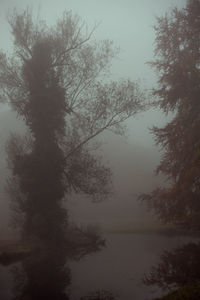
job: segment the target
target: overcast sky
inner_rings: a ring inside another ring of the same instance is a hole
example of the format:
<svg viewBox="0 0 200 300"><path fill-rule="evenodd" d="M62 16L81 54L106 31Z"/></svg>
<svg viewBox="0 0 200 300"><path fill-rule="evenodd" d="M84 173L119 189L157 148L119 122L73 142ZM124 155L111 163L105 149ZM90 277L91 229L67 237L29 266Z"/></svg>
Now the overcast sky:
<svg viewBox="0 0 200 300"><path fill-rule="evenodd" d="M20 10L28 6L32 8L35 13L35 17L39 13L40 17L45 19L51 26L61 15L64 10L72 10L73 13L77 13L88 24L89 28L93 27L95 23L100 23L93 36L96 40L103 39L109 39L113 40L115 45L121 49L119 56L113 63L111 71L113 79L124 78L129 78L132 80L140 79L149 89L155 84L156 80L154 72L146 62L153 59L154 39L154 33L153 26L155 23L155 17L164 15L172 6L184 7L186 0L41 0L0 0L0 48L7 51L11 49L12 39L6 17L10 10L15 7ZM129 141L132 143L137 140L142 144L146 146L152 146L153 140L149 133L148 128L155 124L161 124L164 120L163 116L157 111L150 111L141 115L137 116L136 120L129 122Z"/></svg>

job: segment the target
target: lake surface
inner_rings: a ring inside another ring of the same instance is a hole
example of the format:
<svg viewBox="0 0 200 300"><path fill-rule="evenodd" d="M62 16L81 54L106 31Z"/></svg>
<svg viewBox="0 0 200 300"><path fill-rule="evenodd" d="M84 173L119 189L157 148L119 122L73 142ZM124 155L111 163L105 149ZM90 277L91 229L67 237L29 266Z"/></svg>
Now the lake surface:
<svg viewBox="0 0 200 300"><path fill-rule="evenodd" d="M148 287L142 284L142 276L151 269L150 268L158 262L160 256L164 250L170 250L194 240L194 238L185 236L165 236L157 234L105 234L106 242L106 246L103 250L86 256L78 261L68 261L67 266L70 271L70 283L66 287L69 297L65 299L78 300L83 296L97 290L107 290L112 292L118 300L150 300L162 294L160 290L156 287ZM14 270L20 263L6 267L0 266L0 300L12 300L15 294L16 286L14 289L16 278L13 278Z"/></svg>

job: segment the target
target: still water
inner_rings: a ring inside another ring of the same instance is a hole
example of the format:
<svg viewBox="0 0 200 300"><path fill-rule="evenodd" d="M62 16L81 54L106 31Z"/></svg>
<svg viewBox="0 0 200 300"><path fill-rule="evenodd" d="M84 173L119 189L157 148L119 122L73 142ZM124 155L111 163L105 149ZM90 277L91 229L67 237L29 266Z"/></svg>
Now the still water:
<svg viewBox="0 0 200 300"><path fill-rule="evenodd" d="M87 295L98 290L104 290L111 291L117 300L151 300L163 293L156 287L153 288L143 285L142 280L143 275L150 270L150 268L158 262L160 256L164 250L170 250L194 240L194 238L185 236L166 236L155 234L106 234L106 246L101 251L87 255L79 260L67 260L67 266L62 266L62 259L58 263L48 259L41 263L37 263L37 259L34 263L22 267L23 263L14 264L7 267L0 266L0 300L7 300L15 299L17 293L17 299L26 299L25 292L28 296L27 299L38 299L36 298L30 298L30 293L36 290L38 286L37 277L40 284L47 275L45 284L49 285L49 289L55 291L57 296L61 294L63 299L78 300ZM36 280L36 288L34 285L30 280ZM51 287L53 283L57 286L55 288ZM47 271L41 275L47 267ZM63 296L66 291L67 297ZM25 272L19 270L24 268ZM27 282L25 285L22 280ZM60 298L55 297L55 299L62 299Z"/></svg>

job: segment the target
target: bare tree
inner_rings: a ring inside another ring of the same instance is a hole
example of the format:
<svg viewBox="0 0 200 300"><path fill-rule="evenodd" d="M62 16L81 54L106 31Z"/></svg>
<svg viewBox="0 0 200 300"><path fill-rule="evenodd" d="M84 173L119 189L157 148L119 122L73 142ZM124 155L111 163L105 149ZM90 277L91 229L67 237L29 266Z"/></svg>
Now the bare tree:
<svg viewBox="0 0 200 300"><path fill-rule="evenodd" d="M117 51L108 39L100 42L92 41L92 37L95 27L89 32L86 26L77 15L73 16L71 12L64 12L62 18L58 20L54 27L48 27L45 22L40 20L34 23L32 15L28 9L20 13L15 12L10 16L9 21L14 39L14 52L10 58L4 53L0 52L0 99L9 103L19 116L23 118L29 130L29 147L26 142L22 142L19 138L13 137L7 147L10 158L10 163L14 178L10 183L19 182L20 189L25 196L24 212L31 211L29 218L33 227L33 219L40 223L36 217L38 213L44 218L46 206L50 203L60 203L61 199L72 190L89 194L96 202L110 194L110 169L105 167L91 149L95 146L97 136L108 129L117 134L124 134L124 121L144 109L144 95L137 84L127 80L122 80L118 82L108 81L107 77L112 58L116 55Z"/></svg>

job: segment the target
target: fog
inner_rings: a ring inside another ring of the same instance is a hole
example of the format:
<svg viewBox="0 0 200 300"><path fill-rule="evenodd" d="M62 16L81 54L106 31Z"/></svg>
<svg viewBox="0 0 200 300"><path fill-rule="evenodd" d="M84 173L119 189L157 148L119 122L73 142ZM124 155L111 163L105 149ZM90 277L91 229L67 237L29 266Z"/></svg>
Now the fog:
<svg viewBox="0 0 200 300"><path fill-rule="evenodd" d="M53 52L56 39L50 44L45 35L36 41L27 59L22 56L23 67L20 74L28 87L29 103L22 114L27 123L6 103L0 103L0 300L12 300L17 294L17 299L39 299L90 300L128 300L133 299L144 300L162 296L164 289L184 287L181 280L185 279L176 264L178 258L179 264L188 271L187 284L199 283L199 274L197 269L193 280L191 269L199 266L199 238L194 231L183 230L169 222L168 227L160 221L155 212L166 213L164 202L154 205L155 210L148 210L147 203L138 200L141 194L150 193L159 186L166 187L169 183L164 175L155 172L161 160L163 152L156 144L150 129L154 126L162 127L172 120L172 113L165 114L157 108L145 109L135 106L139 112L125 121L126 129L124 134L116 134L104 125L113 107L119 115L117 108L106 101L106 108L98 116L98 100L104 99L105 86L98 99L98 92L85 94L77 106L80 111L80 116L73 108L72 100L66 99L68 92L64 84L63 74L67 75L66 70L59 73L59 67L63 68L67 55ZM7 18L14 8L19 12L28 7L36 20L45 19L48 26L53 26L65 10L71 11L83 20L82 29L87 34L95 29L90 39L97 42L108 38L118 50L116 57L112 59L109 73L103 82L126 79L137 83L146 94L150 95L158 80L156 73L148 63L156 59L154 55L155 39L154 27L156 22L156 17L164 16L172 7L183 8L187 0L53 0L9 0L0 0L0 49L9 55L13 49L13 39ZM30 144L25 144L26 150L21 154L13 145L13 170L9 170L6 149L11 133L25 134L28 125L32 135ZM14 209L5 188L12 171L15 176L9 187L12 191L12 182L16 183L19 193L18 203L22 221L17 230L12 227ZM81 77L87 82L87 75L91 70L81 73L82 69L75 68L76 63L81 64L77 55L70 70L76 69L74 78L78 81ZM111 170L112 192L106 199L107 167ZM100 147L92 151L84 150L85 144L91 146L90 139L100 143ZM104 169L91 158L99 155L105 167ZM101 201L93 201L95 193L105 195L105 199ZM96 109L89 102L92 97L97 100ZM52 101L50 108L46 114L46 101ZM150 285L157 286L152 297ZM188 266L191 256L196 264ZM101 89L94 78L94 88ZM175 277L168 282L167 273ZM95 182L96 176L99 190L95 190ZM59 57L63 55L64 59L59 66ZM192 176L198 169L190 169ZM15 266L16 270L9 268L10 264ZM40 87L40 78L45 78ZM123 96L119 95L119 100L123 102ZM87 186L88 177L92 184ZM170 272L170 267L177 272ZM44 100L42 105L38 100ZM69 134L66 139L65 132ZM88 108L83 106L88 103ZM75 116L78 121L74 122Z"/></svg>
<svg viewBox="0 0 200 300"><path fill-rule="evenodd" d="M12 39L7 20L10 10L16 6L19 11L29 4L37 19L38 15L46 20L49 25L54 24L56 20L62 13L66 9L78 14L86 23L90 29L96 24L99 24L91 38L96 40L105 39L110 39L120 50L117 58L112 61L110 78L114 79L123 78L129 78L132 80L139 80L144 87L151 89L156 83L156 75L147 63L153 59L154 39L155 38L153 28L155 21L155 17L163 15L174 5L180 7L184 6L185 1L181 0L171 1L159 1L155 0L147 1L112 1L77 1L37 1L1 1L0 20L1 39L0 40L0 48L9 52L11 51ZM152 109L138 115L133 119L127 122L127 127L126 137L119 138L117 137L108 138L104 150L104 154L111 165L114 175L114 181L115 189L113 197L108 201L95 205L86 199L83 202L77 199L69 200L71 208L70 213L72 217L83 222L95 220L97 223L102 221L109 222L112 220L119 223L128 222L138 222L141 217L149 219L150 214L144 213L145 209L136 200L138 194L153 189L160 179L155 177L153 172L159 161L160 157L159 149L154 144L154 140L148 129L155 125L161 126L167 121L167 117L163 116L161 112ZM6 174L6 167L4 146L6 140L9 136L9 132L21 130L20 122L8 112L9 107L3 106L0 119L1 127L1 167L2 173ZM5 194L1 199L1 208L8 207ZM3 185L6 176L2 176L1 183L1 193L3 193ZM6 219L3 208L1 209L2 215L2 221ZM118 151L113 154L113 150L117 146Z"/></svg>
<svg viewBox="0 0 200 300"><path fill-rule="evenodd" d="M113 193L110 198L98 203L94 203L86 196L73 194L69 197L67 197L66 206L69 210L70 219L80 224L95 224L107 230L116 228L126 230L133 226L138 225L148 227L151 222L156 220L149 211L147 212L146 206L137 201L137 197L144 192L150 192L158 184L165 180L159 176L155 176L154 171L159 161L160 154L156 148L154 149L152 145L145 145L138 139L136 143L131 143L128 137L120 137L110 133L106 133L101 136L102 145L100 151L106 166L107 165L112 169ZM5 190L6 181L9 175L7 156L5 149L8 140L11 133L18 133L23 134L25 131L25 124L17 116L13 111L5 110L0 112L0 131L1 143L0 147L1 155L1 201L0 205L1 227L1 236L5 237L12 234L12 227L10 227L12 211L12 207Z"/></svg>

